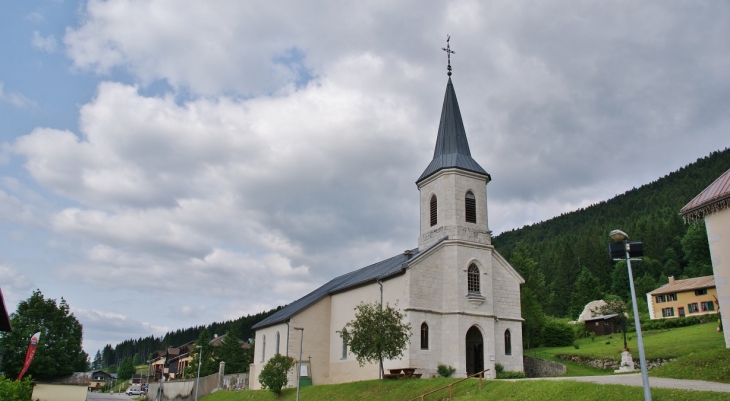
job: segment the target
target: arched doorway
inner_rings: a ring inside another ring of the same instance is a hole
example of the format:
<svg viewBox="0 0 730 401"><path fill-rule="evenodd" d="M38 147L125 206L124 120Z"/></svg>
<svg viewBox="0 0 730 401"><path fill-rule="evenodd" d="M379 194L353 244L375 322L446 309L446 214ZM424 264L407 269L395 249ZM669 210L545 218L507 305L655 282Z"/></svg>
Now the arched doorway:
<svg viewBox="0 0 730 401"><path fill-rule="evenodd" d="M476 326L472 326L466 333L466 361L467 375L471 375L481 371L484 369L484 346L483 337L480 331Z"/></svg>

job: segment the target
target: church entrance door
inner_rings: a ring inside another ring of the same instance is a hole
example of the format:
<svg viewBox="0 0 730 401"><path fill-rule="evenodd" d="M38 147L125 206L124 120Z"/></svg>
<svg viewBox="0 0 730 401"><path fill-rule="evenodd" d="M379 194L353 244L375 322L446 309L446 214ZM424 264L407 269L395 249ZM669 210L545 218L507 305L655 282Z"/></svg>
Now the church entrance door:
<svg viewBox="0 0 730 401"><path fill-rule="evenodd" d="M481 371L484 369L484 352L483 337L480 331L477 327L473 326L467 331L466 338L466 361L467 375L471 375Z"/></svg>

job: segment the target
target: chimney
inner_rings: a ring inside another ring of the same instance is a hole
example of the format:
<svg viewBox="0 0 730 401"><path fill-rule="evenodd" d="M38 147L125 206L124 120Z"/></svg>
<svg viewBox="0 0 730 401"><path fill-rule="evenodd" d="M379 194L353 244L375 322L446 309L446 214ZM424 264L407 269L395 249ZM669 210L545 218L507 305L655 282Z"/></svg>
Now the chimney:
<svg viewBox="0 0 730 401"><path fill-rule="evenodd" d="M674 276L669 276L671 277L668 277L669 284L673 284L675 281L675 280Z"/></svg>

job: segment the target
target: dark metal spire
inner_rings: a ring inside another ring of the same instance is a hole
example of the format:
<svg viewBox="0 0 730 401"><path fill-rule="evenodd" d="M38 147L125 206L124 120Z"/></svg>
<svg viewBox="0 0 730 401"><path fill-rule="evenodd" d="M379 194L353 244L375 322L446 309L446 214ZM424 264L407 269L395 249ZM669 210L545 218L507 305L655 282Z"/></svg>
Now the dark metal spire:
<svg viewBox="0 0 730 401"><path fill-rule="evenodd" d="M463 122L453 84L449 76L446 90L437 138L433 159L421 176L417 181L417 183L436 173L438 170L449 168L458 168L489 176L489 175L471 156L468 142Z"/></svg>
<svg viewBox="0 0 730 401"><path fill-rule="evenodd" d="M450 77L452 74L452 68L450 62L450 55L455 53L454 51L450 50L450 37L451 36L447 35L447 47L441 49L447 53L447 62L448 60L447 68L447 75Z"/></svg>

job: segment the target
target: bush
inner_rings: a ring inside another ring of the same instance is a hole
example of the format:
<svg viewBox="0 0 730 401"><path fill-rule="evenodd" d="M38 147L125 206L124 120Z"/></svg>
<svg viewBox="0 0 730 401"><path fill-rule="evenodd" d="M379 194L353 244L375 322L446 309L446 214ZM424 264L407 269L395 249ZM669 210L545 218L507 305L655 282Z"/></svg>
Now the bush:
<svg viewBox="0 0 730 401"><path fill-rule="evenodd" d="M439 364L437 368L437 370L438 374L442 377L448 378L449 377L455 372L455 368L451 367L453 366L443 364Z"/></svg>
<svg viewBox="0 0 730 401"><path fill-rule="evenodd" d="M543 345L548 347L567 346L572 345L575 339L573 328L570 324L557 320L548 320L543 327L542 335Z"/></svg>
<svg viewBox="0 0 730 401"><path fill-rule="evenodd" d="M515 371L506 371L502 372L498 372L497 375L497 379L517 379L524 378L527 376L523 373L525 372Z"/></svg>
<svg viewBox="0 0 730 401"><path fill-rule="evenodd" d="M579 342L575 341L574 340L573 345L575 349L579 349L580 348L578 343Z"/></svg>
<svg viewBox="0 0 730 401"><path fill-rule="evenodd" d="M7 401L30 401L32 394L32 385L30 376L26 377L20 382L8 379L4 375L0 375L0 400Z"/></svg>
<svg viewBox="0 0 730 401"><path fill-rule="evenodd" d="M706 314L708 315L696 316L691 316L682 318L649 320L647 321L641 321L642 330L648 331L649 330L657 330L688 326L706 323L709 322L716 321L720 318L718 314ZM626 331L636 331L633 326Z"/></svg>
<svg viewBox="0 0 730 401"><path fill-rule="evenodd" d="M504 371L504 367L501 363L497 362L496 362L494 366L495 366L495 370L497 374L502 373Z"/></svg>
<svg viewBox="0 0 730 401"><path fill-rule="evenodd" d="M294 366L296 362L294 358L279 354L275 354L266 364L259 375L259 381L264 389L268 389L275 393L279 398L281 395L282 389L287 383L287 372Z"/></svg>

